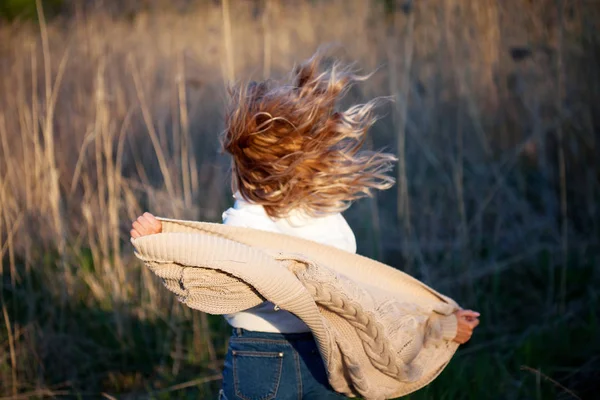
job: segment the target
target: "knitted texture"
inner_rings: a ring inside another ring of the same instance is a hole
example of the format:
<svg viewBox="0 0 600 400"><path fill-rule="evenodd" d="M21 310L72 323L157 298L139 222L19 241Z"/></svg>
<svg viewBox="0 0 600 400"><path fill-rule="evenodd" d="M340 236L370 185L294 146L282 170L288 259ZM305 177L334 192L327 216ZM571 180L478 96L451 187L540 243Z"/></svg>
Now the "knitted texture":
<svg viewBox="0 0 600 400"><path fill-rule="evenodd" d="M452 340L456 333L456 318L453 314L459 307L453 300L438 293L421 282L400 271L373 260L325 245L291 236L245 228L198 222L162 219L163 233L132 239L137 255L182 302L192 308L214 314L225 314L242 311L267 301L298 316L312 331L327 369L330 383L335 390L348 396L361 396L367 399L383 399L404 396L426 385L436 378L453 356L459 344Z"/></svg>

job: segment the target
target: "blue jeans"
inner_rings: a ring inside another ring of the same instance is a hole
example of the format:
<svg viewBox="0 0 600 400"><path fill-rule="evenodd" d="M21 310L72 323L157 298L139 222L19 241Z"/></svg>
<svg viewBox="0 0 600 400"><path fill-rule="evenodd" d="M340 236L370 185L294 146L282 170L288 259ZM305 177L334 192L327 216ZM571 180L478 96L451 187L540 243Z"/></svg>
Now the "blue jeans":
<svg viewBox="0 0 600 400"><path fill-rule="evenodd" d="M256 332L235 328L230 339L223 374L223 384L219 399L226 400L268 400L272 399L283 400L307 400L346 399L346 397L334 391L328 383L325 367L311 333L302 333L288 334Z"/></svg>

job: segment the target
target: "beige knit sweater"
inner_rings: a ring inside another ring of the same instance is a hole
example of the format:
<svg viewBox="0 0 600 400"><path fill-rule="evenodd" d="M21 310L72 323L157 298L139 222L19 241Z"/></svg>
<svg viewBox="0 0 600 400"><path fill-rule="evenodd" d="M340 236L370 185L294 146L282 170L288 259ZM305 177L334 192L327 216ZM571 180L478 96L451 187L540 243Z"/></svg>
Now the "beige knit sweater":
<svg viewBox="0 0 600 400"><path fill-rule="evenodd" d="M376 261L325 245L291 236L251 229L199 222L173 220L160 218L163 224L163 233L132 239L138 257L189 307L213 314L227 314L241 311L267 301L298 316L312 331L327 369L330 384L337 391L351 397L359 395L367 399L384 399L402 396L419 389L434 380L448 363L458 347L454 340L457 323L454 313L459 307L454 301L406 274Z"/></svg>

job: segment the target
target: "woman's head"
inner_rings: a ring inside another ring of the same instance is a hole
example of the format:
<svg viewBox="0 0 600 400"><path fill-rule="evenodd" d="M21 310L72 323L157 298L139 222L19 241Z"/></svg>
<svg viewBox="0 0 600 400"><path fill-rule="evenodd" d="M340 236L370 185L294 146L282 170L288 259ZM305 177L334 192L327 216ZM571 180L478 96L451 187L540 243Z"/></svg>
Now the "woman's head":
<svg viewBox="0 0 600 400"><path fill-rule="evenodd" d="M343 211L349 207L351 201L370 194L372 189L388 189L395 181L386 175L395 159L394 155L360 150L368 129L375 121L372 111L376 101L351 107L344 111L336 111L336 103L353 83L364 79L338 64L323 70L319 69L321 62L319 55L296 67L289 83L267 81L236 86L231 89L222 142L224 150L232 155L233 190L238 191L248 201L262 205L271 217L284 217L292 210L300 210L313 216Z"/></svg>

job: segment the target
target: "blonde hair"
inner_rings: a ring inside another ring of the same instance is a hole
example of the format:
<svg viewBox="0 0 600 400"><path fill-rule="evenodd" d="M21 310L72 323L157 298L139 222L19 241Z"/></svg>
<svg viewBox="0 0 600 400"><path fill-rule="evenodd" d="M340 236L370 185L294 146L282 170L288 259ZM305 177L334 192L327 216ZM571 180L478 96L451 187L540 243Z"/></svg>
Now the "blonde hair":
<svg viewBox="0 0 600 400"><path fill-rule="evenodd" d="M290 83L279 83L272 80L235 86L229 90L230 102L226 113L225 129L222 139L223 149L232 155L232 191L237 191L249 202L262 205L270 217L279 218L287 216L291 210L300 210L312 216L341 212L348 208L353 200L371 195L372 189L387 189L394 185L394 179L386 175L396 158L391 154L361 150L367 131L376 120L372 112L377 100L353 106L342 112L336 110L336 103L354 82L365 80L367 77L358 76L349 68L336 63L319 73L322 57L316 56L295 68Z"/></svg>

